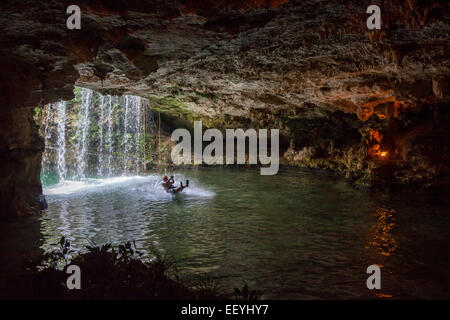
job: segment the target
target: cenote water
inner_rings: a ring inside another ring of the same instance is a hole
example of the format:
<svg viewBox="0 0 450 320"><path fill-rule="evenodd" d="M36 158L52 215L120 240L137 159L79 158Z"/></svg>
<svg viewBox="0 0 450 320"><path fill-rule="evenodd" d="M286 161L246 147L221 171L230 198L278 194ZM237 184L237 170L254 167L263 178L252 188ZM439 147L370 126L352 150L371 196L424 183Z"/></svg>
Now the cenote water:
<svg viewBox="0 0 450 320"><path fill-rule="evenodd" d="M177 171L176 181L189 179L192 185L181 194L175 196L165 193L158 185L160 174L66 182L44 188L49 207L39 219L40 248L46 250L54 247L62 235L71 239L74 248L81 249L91 240L99 244L111 242L117 244L135 240L138 247L145 252L155 246L167 253L175 262L183 279L213 279L223 291L229 292L235 287L247 283L250 287L264 291L263 298L283 299L342 298L450 298L450 271L449 243L450 219L447 199L435 196L432 200L417 196L381 196L352 188L345 180L324 173L294 169L284 169L274 176L259 176L259 170L243 169L202 169ZM382 289L376 292L368 290L366 286L366 267L373 264L382 266Z"/></svg>

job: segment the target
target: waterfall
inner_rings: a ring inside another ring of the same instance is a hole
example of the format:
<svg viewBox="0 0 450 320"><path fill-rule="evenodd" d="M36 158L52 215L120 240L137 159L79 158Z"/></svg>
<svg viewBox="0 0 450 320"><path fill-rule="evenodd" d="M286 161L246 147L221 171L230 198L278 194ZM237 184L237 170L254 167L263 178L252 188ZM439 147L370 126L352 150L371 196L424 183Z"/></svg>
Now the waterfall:
<svg viewBox="0 0 450 320"><path fill-rule="evenodd" d="M49 155L49 151L47 147L48 147L50 138L51 138L51 132L49 126L49 121L51 114L51 106L50 104L45 107L44 108L42 114L44 118L44 137L45 151L44 151L41 163L42 171L45 172L48 170ZM44 112L45 110L45 114L44 116Z"/></svg>
<svg viewBox="0 0 450 320"><path fill-rule="evenodd" d="M108 113L107 120L108 124L106 140L106 146L108 149L108 157L107 164L108 172L108 176L111 176L112 172L111 162L112 158L113 147L112 142L112 110L113 112L112 103L112 97L108 95L108 104L107 115Z"/></svg>
<svg viewBox="0 0 450 320"><path fill-rule="evenodd" d="M66 105L66 101L60 101L57 106L58 115L57 136L57 165L58 173L60 181L65 179L67 171L65 159L66 148L65 147L65 139Z"/></svg>
<svg viewBox="0 0 450 320"><path fill-rule="evenodd" d="M69 102L61 101L52 105L46 105L42 112L42 125L44 129L45 150L43 154L42 165L43 179L52 183L58 175L60 181L69 180L81 180L94 175L98 177L111 176L121 174L139 173L142 167L141 163L145 148L142 147L142 138L144 122L142 118L146 111L142 108L143 99L137 96L125 95L121 97L108 95L102 95L89 89L77 88L75 92L75 99Z"/></svg>
<svg viewBox="0 0 450 320"><path fill-rule="evenodd" d="M92 90L83 88L81 92L82 96L82 104L79 113L79 125L77 130L78 132L77 157L77 178L81 179L85 178L86 160L88 143L87 135L90 123L89 112L89 108L91 103L93 92Z"/></svg>
<svg viewBox="0 0 450 320"><path fill-rule="evenodd" d="M125 103L124 130L124 143L123 147L124 163L124 173L127 174L129 169L132 162L132 160L130 164L130 157L134 158L134 164L135 172L138 173L140 164L140 153L139 146L140 142L141 110L141 98L137 96L124 95ZM134 142L132 138L134 134Z"/></svg>
<svg viewBox="0 0 450 320"><path fill-rule="evenodd" d="M136 100L135 107L135 113L136 117L135 126L135 140L136 148L135 146L136 153L136 157L135 161L136 167L136 173L139 173L140 161L140 137L141 117L141 98L139 97L135 97L135 102Z"/></svg>
<svg viewBox="0 0 450 320"><path fill-rule="evenodd" d="M105 98L102 94L101 96L100 107L100 112L99 123L98 123L100 131L99 136L99 143L98 164L98 176L102 176L103 170L104 172L103 153L103 132L104 112L104 104Z"/></svg>
<svg viewBox="0 0 450 320"><path fill-rule="evenodd" d="M130 97L131 96L125 95L125 108L124 129L124 140L123 151L124 165L123 169L126 176L128 168L129 146L129 132L128 134L129 124L128 122L130 109L129 107Z"/></svg>

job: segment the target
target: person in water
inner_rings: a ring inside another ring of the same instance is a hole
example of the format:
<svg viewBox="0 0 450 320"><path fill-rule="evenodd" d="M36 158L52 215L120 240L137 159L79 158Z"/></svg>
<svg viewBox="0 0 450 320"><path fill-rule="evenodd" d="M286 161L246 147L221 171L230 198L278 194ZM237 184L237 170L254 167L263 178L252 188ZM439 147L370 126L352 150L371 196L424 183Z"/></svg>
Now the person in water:
<svg viewBox="0 0 450 320"><path fill-rule="evenodd" d="M183 190L185 188L189 186L189 180L186 180L186 185L183 185L182 181L181 183L180 181L180 186L178 187L174 185L175 181L173 176L170 177L170 180L167 176L163 176L162 179L162 185L166 192L174 193L174 194L179 192Z"/></svg>

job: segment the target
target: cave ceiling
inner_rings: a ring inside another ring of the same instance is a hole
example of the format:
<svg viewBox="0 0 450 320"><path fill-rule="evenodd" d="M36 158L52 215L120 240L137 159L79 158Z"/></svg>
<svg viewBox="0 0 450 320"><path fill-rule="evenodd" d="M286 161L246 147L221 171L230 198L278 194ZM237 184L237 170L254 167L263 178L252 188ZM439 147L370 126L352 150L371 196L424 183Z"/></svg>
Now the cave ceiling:
<svg viewBox="0 0 450 320"><path fill-rule="evenodd" d="M82 13L81 30L68 30L66 25L68 1L28 1L2 1L0 15L2 34L0 46L3 92L7 92L3 105L14 107L31 107L72 97L74 84L113 93L132 93L157 102L166 101L168 106L209 117L229 116L244 117L285 112L304 118L313 118L334 110L357 114L363 121L375 112L387 117L402 109L426 103L448 102L450 57L448 53L450 28L448 21L449 5L447 1L384 1L382 5L382 30L369 31L366 25L366 1L323 1L315 0L293 1L176 1L114 0L77 1Z"/></svg>

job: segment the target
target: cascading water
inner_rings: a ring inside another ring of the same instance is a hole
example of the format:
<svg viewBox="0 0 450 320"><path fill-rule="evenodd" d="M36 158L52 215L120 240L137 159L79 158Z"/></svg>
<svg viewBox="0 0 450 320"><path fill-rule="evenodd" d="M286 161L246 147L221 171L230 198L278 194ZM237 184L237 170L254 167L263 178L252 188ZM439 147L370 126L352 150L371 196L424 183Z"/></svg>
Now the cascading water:
<svg viewBox="0 0 450 320"><path fill-rule="evenodd" d="M129 154L128 156L129 150L129 132L128 134L129 124L128 122L130 109L129 107L130 97L131 96L125 95L125 108L124 129L124 145L123 149L124 167L123 169L126 176L128 168L128 160Z"/></svg>
<svg viewBox="0 0 450 320"><path fill-rule="evenodd" d="M49 141L51 138L51 133L49 125L49 120L51 117L51 109L52 105L50 104L45 108L43 109L44 127L44 140L46 148L43 154L41 165L42 169L43 172L47 172L49 168L49 148L47 148Z"/></svg>
<svg viewBox="0 0 450 320"><path fill-rule="evenodd" d="M86 157L88 142L88 130L90 123L89 112L89 108L91 103L93 91L92 90L83 88L81 92L82 98L82 103L79 114L80 121L78 129L78 133L77 156L77 178L81 179L85 178L86 161Z"/></svg>
<svg viewBox="0 0 450 320"><path fill-rule="evenodd" d="M135 138L136 160L135 158L136 173L139 173L139 169L141 161L140 158L140 139L141 119L141 98L139 97L134 97L136 101L135 106L135 113L136 117L135 126Z"/></svg>
<svg viewBox="0 0 450 320"><path fill-rule="evenodd" d="M98 176L102 176L104 170L103 153L103 132L104 112L104 106L105 98L102 94L101 96L100 107L100 115L98 124L99 128L99 143L98 164Z"/></svg>
<svg viewBox="0 0 450 320"><path fill-rule="evenodd" d="M108 176L111 176L112 172L112 168L111 165L113 148L112 141L112 113L113 109L112 102L112 97L108 95L108 112L107 110L108 115L107 120L108 118L108 126L106 139L106 146L108 149L108 155L107 164L108 172Z"/></svg>
<svg viewBox="0 0 450 320"><path fill-rule="evenodd" d="M65 157L66 150L65 145L66 142L65 137L66 115L66 101L62 101L57 104L58 115L57 113L58 118L57 133L57 163L58 175L60 180L64 180L66 177L67 170L66 166Z"/></svg>
<svg viewBox="0 0 450 320"><path fill-rule="evenodd" d="M42 165L43 179L50 183L57 181L81 180L94 177L108 177L119 174L139 173L141 166L142 156L141 127L146 124L140 119L144 113L142 106L143 98L127 95L120 97L108 95L104 96L89 89L77 89L75 91L75 99L69 102L62 101L53 105L48 105L43 109L42 120L46 148L43 156Z"/></svg>

